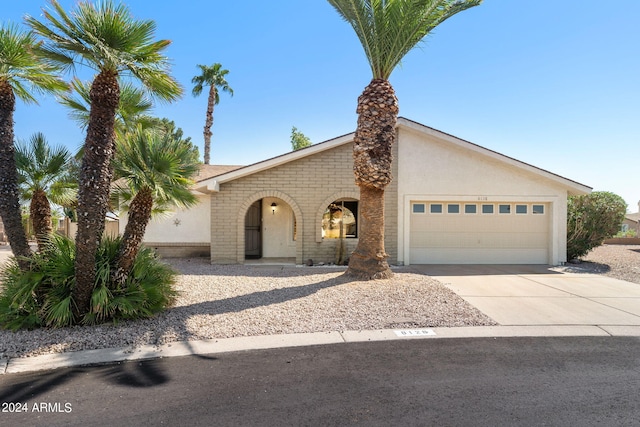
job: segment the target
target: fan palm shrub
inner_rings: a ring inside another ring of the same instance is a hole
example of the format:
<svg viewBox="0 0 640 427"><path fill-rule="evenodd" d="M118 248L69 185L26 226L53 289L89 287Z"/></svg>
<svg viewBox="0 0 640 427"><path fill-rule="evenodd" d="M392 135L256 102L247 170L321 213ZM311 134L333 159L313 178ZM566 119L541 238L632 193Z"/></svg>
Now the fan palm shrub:
<svg viewBox="0 0 640 427"><path fill-rule="evenodd" d="M136 131L128 133L118 139L117 152L114 162L114 171L119 180L115 192L123 201L122 206L128 209L128 221L123 234L114 281L120 283L124 281L131 269L137 252L141 246L146 228L151 218L154 208L166 208L170 206L187 207L192 206L198 201L189 188L193 185L192 177L196 176L199 170L198 152L189 141L176 138L175 133L166 131L160 128L154 129L144 129L140 126Z"/></svg>
<svg viewBox="0 0 640 427"><path fill-rule="evenodd" d="M38 250L43 250L48 238L52 232L51 213L51 202L64 206L70 205L76 197L77 191L77 185L71 172L70 166L72 159L71 153L64 147L50 147L43 133L36 133L26 142L19 142L16 147L15 159L18 175L18 183L22 194L22 198L30 201L30 217L38 245Z"/></svg>
<svg viewBox="0 0 640 427"><path fill-rule="evenodd" d="M90 94L91 104L80 174L77 212L78 218L76 273L76 284L73 290L77 318L89 312L96 273L95 256L104 230L112 175L111 162L115 153L115 118L120 99L120 78L125 76L142 84L150 95L158 99L169 101L177 99L182 93L181 87L169 73L170 63L164 52L170 44L169 40L154 40L156 26L154 21L135 19L126 5L107 0L95 3L79 2L71 13L67 13L57 0L49 0L50 8L42 11L43 21L27 16L26 21L32 30L44 38L45 43L40 50L53 63L62 67L72 68L76 64L90 67L97 72L91 84Z"/></svg>
<svg viewBox="0 0 640 427"><path fill-rule="evenodd" d="M0 327L13 330L46 327L64 327L79 323L87 325L100 323L147 318L165 310L173 303L177 294L174 288L176 272L160 261L152 250L144 248L139 251L134 261L131 273L123 283L116 285L109 280L122 242L119 238L104 238L98 248L96 259L96 285L92 292L89 312L80 320L75 317L73 308L74 302L72 291L75 285L75 260L76 248L73 240L53 235L44 250L34 254L29 260L29 271L21 271L14 257L0 272L0 281L4 284L0 296Z"/></svg>

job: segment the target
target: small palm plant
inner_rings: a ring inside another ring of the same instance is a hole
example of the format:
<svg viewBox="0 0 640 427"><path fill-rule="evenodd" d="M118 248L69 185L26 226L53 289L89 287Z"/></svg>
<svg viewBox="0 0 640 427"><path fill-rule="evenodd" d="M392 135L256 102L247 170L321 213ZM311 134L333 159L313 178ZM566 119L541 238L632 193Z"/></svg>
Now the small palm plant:
<svg viewBox="0 0 640 427"><path fill-rule="evenodd" d="M0 281L3 285L0 295L0 327L13 330L46 327L64 327L80 323L89 325L111 321L133 320L150 317L170 307L178 294L174 287L176 272L159 260L151 248L142 248L136 256L131 273L125 282L117 285L110 281L111 274L121 243L119 238L104 238L99 245L96 258L96 285L92 291L89 313L79 319L73 313L74 302L72 292L75 285L75 265L76 249L74 241L62 236L52 235L44 251L34 253L29 262L30 270L22 271L13 258L0 272Z"/></svg>
<svg viewBox="0 0 640 427"><path fill-rule="evenodd" d="M70 165L72 158L71 153L64 147L50 147L43 133L35 133L27 143L19 142L16 148L15 158L18 174L18 183L24 200L30 200L30 216L38 245L39 252L43 250L52 232L51 215L51 202L64 206L70 205L76 197L77 191L77 184L71 174Z"/></svg>
<svg viewBox="0 0 640 427"><path fill-rule="evenodd" d="M124 231L113 280L117 283L123 283L129 274L137 253L141 246L146 228L151 218L154 208L165 208L171 205L188 208L197 202L197 198L191 193L190 188L193 184L192 177L196 176L199 170L198 152L190 142L175 137L174 133L158 129L144 129L140 126L136 131L128 133L118 140L116 157L114 161L114 171L119 180L115 194L120 197L128 211L128 221Z"/></svg>

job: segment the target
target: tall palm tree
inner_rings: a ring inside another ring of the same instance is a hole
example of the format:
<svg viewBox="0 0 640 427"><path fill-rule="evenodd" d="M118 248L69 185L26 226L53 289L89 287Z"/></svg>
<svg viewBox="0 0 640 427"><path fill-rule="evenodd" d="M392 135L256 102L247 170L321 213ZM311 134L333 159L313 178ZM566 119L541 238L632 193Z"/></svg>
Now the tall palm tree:
<svg viewBox="0 0 640 427"><path fill-rule="evenodd" d="M459 12L480 4L482 0L327 0L353 28L363 47L372 72L372 79L358 99L357 111L358 119L353 151L355 181L360 190L360 232L358 244L350 259L347 274L360 279L377 279L391 277L392 273L388 264L384 244L384 190L391 181L392 146L395 142L398 111L398 103L389 77L402 58L439 24Z"/></svg>
<svg viewBox="0 0 640 427"><path fill-rule="evenodd" d="M30 216L33 226L39 250L42 251L52 232L51 215L51 202L64 206L70 204L77 194L77 186L71 175L70 164L72 157L70 152L65 147L50 147L43 133L36 133L30 139L28 143L20 142L16 145L15 158L18 175L18 183L21 190L23 199L30 200Z"/></svg>
<svg viewBox="0 0 640 427"><path fill-rule="evenodd" d="M2 24L0 29L0 214L13 252L18 258L18 262L23 269L28 268L28 263L19 257L27 257L31 254L24 228L22 224L14 154L14 125L13 116L17 97L27 103L36 103L34 93L55 93L67 89L67 84L58 78L56 68L40 60L34 53L40 45L32 33L21 31L16 25Z"/></svg>
<svg viewBox="0 0 640 427"><path fill-rule="evenodd" d="M198 76L193 77L192 81L195 85L192 90L193 96L199 96L202 92L205 86L209 87L208 101L207 106L206 117L203 135L204 135L204 163L209 165L210 161L211 129L213 122L214 105L220 104L219 90L226 92L233 96L233 90L228 84L225 77L230 71L222 68L221 63L216 63L211 66L197 65L201 70L202 73Z"/></svg>
<svg viewBox="0 0 640 427"><path fill-rule="evenodd" d="M115 5L111 0L100 1L95 5L80 1L70 15L66 13L57 0L49 0L51 9L43 9L43 22L28 16L25 21L37 33L46 39L43 51L52 62L71 68L75 64L87 65L97 72L90 89L91 107L80 174L78 201L78 231L76 237L77 254L75 263L76 285L73 291L74 314L78 319L89 311L91 296L95 281L95 258L99 242L103 234L105 218L108 208L112 169L110 165L115 149L115 116L120 100L119 76L126 75L141 82L152 95L159 99L170 101L178 98L183 93L178 83L169 73L170 64L163 52L171 42L167 40L154 41L155 22L150 20L136 20L124 4Z"/></svg>
<svg viewBox="0 0 640 427"><path fill-rule="evenodd" d="M113 279L118 283L124 283L133 265L134 260L142 243L146 228L155 208L165 208L169 205L188 207L194 205L197 201L196 197L191 193L192 177L196 176L199 170L198 151L189 141L175 137L174 133L159 129L144 129L140 126L136 131L128 133L117 141L117 152L114 162L114 172L120 183L117 193L128 207L128 221L125 228L118 257L118 264Z"/></svg>

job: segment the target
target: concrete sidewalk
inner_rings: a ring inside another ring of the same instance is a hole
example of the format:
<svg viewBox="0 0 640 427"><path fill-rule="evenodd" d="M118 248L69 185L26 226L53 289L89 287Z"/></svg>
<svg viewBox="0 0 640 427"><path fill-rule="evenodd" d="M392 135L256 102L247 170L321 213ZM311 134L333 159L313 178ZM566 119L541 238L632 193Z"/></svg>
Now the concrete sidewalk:
<svg viewBox="0 0 640 427"><path fill-rule="evenodd" d="M31 357L0 360L0 374L25 372L65 367L177 356L212 354L259 349L390 340L456 338L497 337L626 336L640 336L640 285L593 274L562 273L549 266L423 265L411 267L414 271L429 275L440 281L471 304L498 322L500 326L437 328L424 328L407 330L342 331L266 336L246 337L170 343L165 345L80 351Z"/></svg>
<svg viewBox="0 0 640 427"><path fill-rule="evenodd" d="M23 358L0 359L0 375L96 364L115 363L113 362L195 355L212 355L230 352L319 345L396 340L419 339L473 338L486 337L521 337L630 336L640 336L640 327L634 330L630 329L603 328L596 326L537 326L495 326L436 328L427 328L404 330L342 331L231 338L194 341L174 342L158 346L149 345L133 348L118 348L78 351L74 352L50 354Z"/></svg>

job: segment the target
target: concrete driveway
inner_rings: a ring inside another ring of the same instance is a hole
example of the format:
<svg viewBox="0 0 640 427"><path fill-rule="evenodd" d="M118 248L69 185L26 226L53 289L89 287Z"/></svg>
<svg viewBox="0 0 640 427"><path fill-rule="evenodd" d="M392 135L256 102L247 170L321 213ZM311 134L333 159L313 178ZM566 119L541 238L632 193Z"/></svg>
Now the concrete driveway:
<svg viewBox="0 0 640 427"><path fill-rule="evenodd" d="M502 325L595 325L616 333L637 333L640 328L640 285L596 274L586 274L564 273L553 267L533 265L412 265L412 269L437 279L478 309Z"/></svg>

